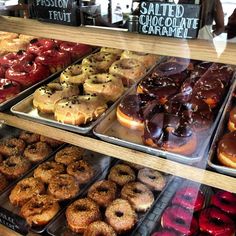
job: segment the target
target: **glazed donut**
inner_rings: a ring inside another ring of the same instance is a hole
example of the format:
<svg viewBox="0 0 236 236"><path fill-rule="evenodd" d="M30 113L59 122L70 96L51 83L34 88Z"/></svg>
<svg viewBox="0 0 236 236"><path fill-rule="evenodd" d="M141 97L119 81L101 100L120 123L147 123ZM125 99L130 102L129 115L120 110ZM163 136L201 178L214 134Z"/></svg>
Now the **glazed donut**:
<svg viewBox="0 0 236 236"><path fill-rule="evenodd" d="M15 39L1 40L0 42L0 46L1 50L0 52L5 53L3 54L14 52L18 52L20 50L26 50L26 48L28 44L28 43L18 38L13 38Z"/></svg>
<svg viewBox="0 0 236 236"><path fill-rule="evenodd" d="M100 52L104 52L114 54L116 54L120 56L123 51L122 49L113 48L107 47L102 47L100 50Z"/></svg>
<svg viewBox="0 0 236 236"><path fill-rule="evenodd" d="M8 182L5 176L1 173L0 174L0 192L1 192L7 187L8 183Z"/></svg>
<svg viewBox="0 0 236 236"><path fill-rule="evenodd" d="M78 86L64 83L60 83L56 81L48 84L39 88L34 92L33 97L33 103L34 107L38 109L40 112L49 113L53 113L55 108L55 104L60 100L64 98L70 97L79 94L79 88Z"/></svg>
<svg viewBox="0 0 236 236"><path fill-rule="evenodd" d="M109 67L113 64L112 63L118 59L118 56L115 54L110 53L106 52L98 52L93 54L92 54L88 56L82 60L82 65L84 66L88 66L93 68L100 73L104 73L108 72Z"/></svg>
<svg viewBox="0 0 236 236"><path fill-rule="evenodd" d="M231 216L235 217L236 215L236 195L232 193L226 191L220 190L218 192L211 197L211 205L212 205L218 208Z"/></svg>
<svg viewBox="0 0 236 236"><path fill-rule="evenodd" d="M3 140L0 144L0 154L2 154L4 156L10 156L19 154L23 153L23 152L25 148L25 142L23 140L16 138L12 137L14 138L9 138L5 140Z"/></svg>
<svg viewBox="0 0 236 236"><path fill-rule="evenodd" d="M84 184L91 180L94 175L94 170L90 164L83 160L81 160L74 162L70 163L67 167L67 173L75 177L79 184Z"/></svg>
<svg viewBox="0 0 236 236"><path fill-rule="evenodd" d="M101 97L94 95L83 95L79 96L73 96L69 98L63 99L58 102L55 107L54 114L55 119L60 122L67 124L77 125L81 125L86 124L96 119L100 116L106 111L108 107L105 100Z"/></svg>
<svg viewBox="0 0 236 236"><path fill-rule="evenodd" d="M125 86L128 86L133 84L141 79L144 75L146 70L144 65L142 63L135 59L122 59L113 63L109 69L109 73L116 75L122 78L123 78L123 82Z"/></svg>
<svg viewBox="0 0 236 236"><path fill-rule="evenodd" d="M68 165L73 162L77 161L81 159L84 152L84 149L76 146L67 146L56 153L55 157L55 161L59 163L61 163L67 166Z"/></svg>
<svg viewBox="0 0 236 236"><path fill-rule="evenodd" d="M40 136L40 141L43 142L47 143L49 145L53 148L56 148L64 143L63 141L58 140L54 139L41 135Z"/></svg>
<svg viewBox="0 0 236 236"><path fill-rule="evenodd" d="M100 74L90 75L88 79L86 79L83 85L84 91L87 94L93 94L100 95L104 97L106 101L110 101L114 102L115 101L123 94L124 90L123 84L121 79L118 77L114 75L107 73L102 73L104 74Z"/></svg>
<svg viewBox="0 0 236 236"><path fill-rule="evenodd" d="M90 75L92 75L96 73L96 70L92 67L87 66L78 64L74 64L76 65L72 65L65 69L60 75L60 81L61 83L64 82L72 84L82 84L84 83L86 79L88 79Z"/></svg>
<svg viewBox="0 0 236 236"><path fill-rule="evenodd" d="M142 63L145 67L147 69L148 69L155 65L157 61L160 57L160 56L152 54L140 52L137 52L126 50L121 54L121 59L126 58L132 59L136 59Z"/></svg>
<svg viewBox="0 0 236 236"><path fill-rule="evenodd" d="M219 162L223 165L227 167L234 168L235 170L236 166L236 131L234 131L229 133L228 133L223 136L218 143L217 152L217 157Z"/></svg>
<svg viewBox="0 0 236 236"><path fill-rule="evenodd" d="M178 236L176 232L172 230L167 229L163 229L161 230L160 230L156 232L155 232L150 236Z"/></svg>
<svg viewBox="0 0 236 236"><path fill-rule="evenodd" d="M115 236L117 235L114 230L111 226L102 221L96 221L92 223L87 227L87 228L84 233L83 236L99 236L97 235L106 236Z"/></svg>
<svg viewBox="0 0 236 236"><path fill-rule="evenodd" d="M231 109L229 117L228 126L228 130L231 131L236 131L236 105L235 107Z"/></svg>
<svg viewBox="0 0 236 236"><path fill-rule="evenodd" d="M66 217L69 228L74 232L79 233L84 233L84 232L91 223L100 220L101 216L100 209L99 211L99 206L92 200L88 198L82 198L84 199L79 199L72 203L66 210Z"/></svg>
<svg viewBox="0 0 236 236"><path fill-rule="evenodd" d="M116 199L108 206L105 212L106 221L110 224L117 234L125 233L131 230L134 226L137 220L137 216L135 212L127 200L121 199Z"/></svg>
<svg viewBox="0 0 236 236"><path fill-rule="evenodd" d="M115 200L117 193L117 187L115 183L109 180L101 180L96 182L89 188L87 196L93 200L101 207L106 207L114 200Z"/></svg>
<svg viewBox="0 0 236 236"><path fill-rule="evenodd" d="M55 200L52 196L46 195L37 195L33 197L32 197L28 202L23 205L20 211L20 214L26 219L27 223L31 226L39 226L46 225L58 212L60 208L59 204Z"/></svg>
<svg viewBox="0 0 236 236"><path fill-rule="evenodd" d="M44 184L40 180L33 177L28 177L30 178L27 178L20 180L12 190L9 196L10 203L14 205L15 206L22 206L32 198L33 196L44 193L45 192L45 188Z"/></svg>
<svg viewBox="0 0 236 236"><path fill-rule="evenodd" d="M153 194L148 187L143 184L139 182L131 182L126 184L125 184L121 191L121 198L128 200L131 205L136 212L146 212L152 205L154 201L154 196Z"/></svg>
<svg viewBox="0 0 236 236"><path fill-rule="evenodd" d="M28 43L29 44L31 40L35 39L35 36L30 35L20 34L18 37L19 39Z"/></svg>
<svg viewBox="0 0 236 236"><path fill-rule="evenodd" d="M38 162L43 160L50 155L51 152L52 154L52 150L51 148L47 143L43 142L36 142L38 143L29 144L24 151L24 155L29 161L34 162L32 163Z"/></svg>
<svg viewBox="0 0 236 236"><path fill-rule="evenodd" d="M139 181L148 186L151 190L160 191L165 187L166 183L166 179L163 174L156 170L155 170L148 168L144 168L140 170L139 169L138 176L139 177L137 177Z"/></svg>
<svg viewBox="0 0 236 236"><path fill-rule="evenodd" d="M123 186L128 183L132 181L135 181L136 178L135 173L128 165L120 164L118 164L112 167L108 176L108 179L114 182L120 186Z"/></svg>
<svg viewBox="0 0 236 236"><path fill-rule="evenodd" d="M198 222L191 212L179 206L172 206L167 208L166 208L161 218L161 224L163 228L167 228L176 231L178 234L183 235L194 235L197 233L198 229Z"/></svg>
<svg viewBox="0 0 236 236"><path fill-rule="evenodd" d="M50 50L54 48L55 48L56 45L54 41L50 39L32 39L30 42L30 43L27 48L27 52L35 55L36 56L40 55L42 52Z"/></svg>
<svg viewBox="0 0 236 236"><path fill-rule="evenodd" d="M211 234L209 235L214 235L231 236L235 234L235 226L233 220L231 220L229 216L228 216L222 211L216 208L208 208L201 211L199 219L199 227L202 232L205 232Z"/></svg>
<svg viewBox="0 0 236 236"><path fill-rule="evenodd" d="M79 185L75 178L73 176L66 174L57 174L51 178L48 187L48 193L53 196L56 200L61 201L67 200L73 198L78 195L78 194L80 190Z"/></svg>
<svg viewBox="0 0 236 236"><path fill-rule="evenodd" d="M20 139L24 140L25 143L30 144L37 142L41 141L40 140L40 135L35 133L32 133L28 131L23 131L23 129L20 133L19 138Z"/></svg>
<svg viewBox="0 0 236 236"><path fill-rule="evenodd" d="M192 186L185 186L187 187L183 187L177 191L172 199L172 204L174 205L178 205L191 211L195 211L193 212L200 211L204 206L205 198L203 194L199 189L199 188Z"/></svg>
<svg viewBox="0 0 236 236"><path fill-rule="evenodd" d="M6 178L9 179L16 179L25 173L30 169L31 165L29 161L23 157L21 156L11 156L9 157L1 163L0 164L0 172L5 175Z"/></svg>
<svg viewBox="0 0 236 236"><path fill-rule="evenodd" d="M37 178L38 178L45 183L49 183L52 177L58 174L64 173L65 171L64 165L59 163L57 163L53 161L48 161L39 165L34 171L34 177Z"/></svg>

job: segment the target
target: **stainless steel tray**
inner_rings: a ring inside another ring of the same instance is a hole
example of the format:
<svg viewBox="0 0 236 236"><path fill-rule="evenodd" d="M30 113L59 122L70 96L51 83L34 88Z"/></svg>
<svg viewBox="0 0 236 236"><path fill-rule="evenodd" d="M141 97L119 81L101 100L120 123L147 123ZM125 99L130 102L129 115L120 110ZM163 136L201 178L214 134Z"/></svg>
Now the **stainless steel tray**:
<svg viewBox="0 0 236 236"><path fill-rule="evenodd" d="M40 226L37 227L35 226L30 227L26 222L26 221L20 214L20 208L12 205L9 201L9 197L10 193L14 186L12 186L0 196L0 222L6 226L22 234L26 234L29 230L36 233L41 233L45 231L48 225ZM78 195L79 196L101 175L103 171L107 169L108 167L114 163L114 159L100 154L89 151L86 151L82 160L86 160L93 168L95 172L93 178L87 183L80 186L80 191ZM72 201L68 200L66 201L59 202L60 206L60 210L55 217L56 217L62 213L64 208ZM33 170L26 176L25 177L33 176ZM46 161L54 160L54 155L53 155Z"/></svg>
<svg viewBox="0 0 236 236"><path fill-rule="evenodd" d="M236 106L236 98L233 97L234 90L235 92L236 90L236 80L235 80L231 90L229 93L229 98L225 107L216 132L216 134L211 145L208 157L208 163L209 167L210 167L218 172L236 177L236 169L224 166L217 162L217 145L222 136L226 133L229 132L227 128L227 124L229 119L229 113L232 107L235 106Z"/></svg>

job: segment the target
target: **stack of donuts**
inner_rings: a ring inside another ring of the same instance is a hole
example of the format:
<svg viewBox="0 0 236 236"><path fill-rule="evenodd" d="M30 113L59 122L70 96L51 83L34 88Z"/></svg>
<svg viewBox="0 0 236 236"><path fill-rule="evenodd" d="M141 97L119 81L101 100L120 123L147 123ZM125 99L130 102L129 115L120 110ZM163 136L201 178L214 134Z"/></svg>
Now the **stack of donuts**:
<svg viewBox="0 0 236 236"><path fill-rule="evenodd" d="M56 214L59 210L62 203L76 197L80 193L80 189L82 185L86 184L94 177L95 171L91 165L87 161L83 160L84 156L84 149L74 146L67 146L56 153L54 158L39 165L33 172L32 176L25 178L18 182L11 192L9 196L10 203L15 206L20 208L20 215L22 215L30 226L41 226L47 224Z"/></svg>
<svg viewBox="0 0 236 236"><path fill-rule="evenodd" d="M70 205L66 210L66 217L68 228L74 232L83 234L84 236L97 235L107 235L128 234L134 227L139 219L138 214L146 212L152 205L154 201L154 194L162 190L166 184L167 181L166 176L157 171L128 163L117 164L111 168L107 176L107 179L103 179L96 182L88 189L87 197L78 199Z"/></svg>
<svg viewBox="0 0 236 236"><path fill-rule="evenodd" d="M152 236L160 236L197 235L206 235L231 236L235 235L236 231L235 219L236 215L236 195L222 190L219 190L214 194L211 197L209 206L205 207L205 197L202 191L196 186L191 184L186 186L182 186L176 193L172 199L171 205L166 208L163 213L161 219L161 229L152 234Z"/></svg>
<svg viewBox="0 0 236 236"><path fill-rule="evenodd" d="M20 177L30 169L32 165L38 162L43 160L49 156L55 148L62 144L60 141L52 140L54 139L49 139L43 136L25 131L21 131L18 137L13 137L2 139L0 142L0 193L8 185L8 181L11 181Z"/></svg>
<svg viewBox="0 0 236 236"><path fill-rule="evenodd" d="M84 125L98 118L107 109L109 104L115 102L123 93L125 89L124 87L139 80L150 67L156 62L157 58L156 56L148 54L141 54L128 51L123 52L119 49L106 48L102 48L99 52L90 55L83 59L81 64L77 64L70 66L62 72L58 81L51 83L36 90L33 97L33 104L40 112L47 113L53 113L56 120L63 123L75 125ZM146 60L144 65L139 61Z"/></svg>
<svg viewBox="0 0 236 236"><path fill-rule="evenodd" d="M158 65L149 76L145 77L138 85L135 94L130 94L123 99L117 108L117 119L122 126L135 130L139 130L142 134L144 144L156 148L188 156L192 155L197 150L198 144L198 140L208 131L221 104L228 87L234 71L230 66L208 62L192 61L186 59L170 58Z"/></svg>
<svg viewBox="0 0 236 236"><path fill-rule="evenodd" d="M13 52L8 53L0 57L0 103L10 99L26 88L46 78L51 74L61 70L67 66L73 61L91 52L92 48L86 45L66 42L56 40L46 39L33 39L29 41L25 35L21 35L21 40L25 40L23 41L26 42L26 46L17 50ZM1 40L0 43L1 46Z"/></svg>

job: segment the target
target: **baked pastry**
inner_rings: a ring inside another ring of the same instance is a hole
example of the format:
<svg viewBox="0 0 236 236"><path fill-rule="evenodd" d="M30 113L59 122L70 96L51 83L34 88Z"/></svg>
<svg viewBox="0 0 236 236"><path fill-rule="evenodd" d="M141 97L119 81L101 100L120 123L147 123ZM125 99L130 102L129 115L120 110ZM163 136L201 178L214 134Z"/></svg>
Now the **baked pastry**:
<svg viewBox="0 0 236 236"><path fill-rule="evenodd" d="M92 223L87 227L87 228L84 233L83 236L95 236L100 235L111 236L115 236L117 235L113 228L109 225L106 223L102 221L96 221Z"/></svg>
<svg viewBox="0 0 236 236"><path fill-rule="evenodd" d="M43 142L47 143L49 145L53 148L56 148L61 145L65 143L64 142L59 140L54 139L41 135L40 136L40 141Z"/></svg>
<svg viewBox="0 0 236 236"><path fill-rule="evenodd" d="M21 139L16 138L12 137L14 138L8 138L0 142L0 154L2 154L4 156L10 156L17 155L23 153L23 152L25 148L25 142Z"/></svg>
<svg viewBox="0 0 236 236"><path fill-rule="evenodd" d="M28 131L23 131L23 129L20 133L19 138L23 140L24 140L25 143L29 144L34 143L40 141L40 135L35 133L32 133Z"/></svg>

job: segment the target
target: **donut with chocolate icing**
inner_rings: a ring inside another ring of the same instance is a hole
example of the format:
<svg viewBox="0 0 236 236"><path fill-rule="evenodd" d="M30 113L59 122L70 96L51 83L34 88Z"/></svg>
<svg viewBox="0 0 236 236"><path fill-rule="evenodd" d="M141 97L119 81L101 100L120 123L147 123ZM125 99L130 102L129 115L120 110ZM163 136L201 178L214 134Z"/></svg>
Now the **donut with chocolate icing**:
<svg viewBox="0 0 236 236"><path fill-rule="evenodd" d="M229 117L228 126L229 131L235 131L236 129L236 105L235 107L231 109Z"/></svg>

